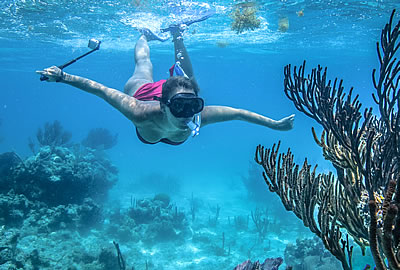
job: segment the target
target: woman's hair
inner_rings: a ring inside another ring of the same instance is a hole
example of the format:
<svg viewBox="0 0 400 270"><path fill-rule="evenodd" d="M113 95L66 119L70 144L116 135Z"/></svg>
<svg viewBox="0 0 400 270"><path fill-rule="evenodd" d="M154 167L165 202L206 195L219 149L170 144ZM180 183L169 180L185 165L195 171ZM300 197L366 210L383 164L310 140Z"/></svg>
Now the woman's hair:
<svg viewBox="0 0 400 270"><path fill-rule="evenodd" d="M171 94L174 90L174 89L179 88L190 89L194 91L197 96L199 92L199 88L196 82L192 79L187 78L183 76L174 76L169 78L168 78L164 84L162 86L162 94L161 101L165 103L170 98Z"/></svg>

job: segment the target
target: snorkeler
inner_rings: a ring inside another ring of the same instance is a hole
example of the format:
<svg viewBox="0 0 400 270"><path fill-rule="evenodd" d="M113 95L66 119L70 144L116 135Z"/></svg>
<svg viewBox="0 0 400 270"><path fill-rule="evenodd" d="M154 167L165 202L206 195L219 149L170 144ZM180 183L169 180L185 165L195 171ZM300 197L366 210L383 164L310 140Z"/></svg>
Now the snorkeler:
<svg viewBox="0 0 400 270"><path fill-rule="evenodd" d="M239 120L264 126L272 129L285 131L293 128L294 114L279 120L274 120L250 111L224 106L204 106L204 101L199 95L199 88L193 74L191 62L183 42L182 33L186 25L173 25L163 31L169 31L173 38L176 64L170 69L171 77L166 80L153 81L153 68L150 59L150 50L147 42L153 40L166 41L146 28L141 30L142 35L136 43L134 55L135 59L135 67L133 75L127 82L124 88L124 93L118 90L110 88L91 80L63 72L60 68L53 66L37 73L47 77L49 82L61 82L95 95L103 99L123 114L135 125L138 138L144 143L153 144L160 142L173 145L179 145L186 141L189 136L195 136L199 133L199 129L207 125L226 121ZM174 71L177 76L173 76Z"/></svg>

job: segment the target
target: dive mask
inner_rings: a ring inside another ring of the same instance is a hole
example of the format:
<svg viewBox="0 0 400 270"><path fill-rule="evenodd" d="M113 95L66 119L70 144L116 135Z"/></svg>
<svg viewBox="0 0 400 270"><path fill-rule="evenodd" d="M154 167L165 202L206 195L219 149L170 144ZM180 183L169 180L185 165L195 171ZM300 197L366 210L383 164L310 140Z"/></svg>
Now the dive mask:
<svg viewBox="0 0 400 270"><path fill-rule="evenodd" d="M201 98L192 93L178 93L169 99L165 104L170 110L173 115L178 118L187 118L192 117L196 114L202 111L204 107L204 100Z"/></svg>

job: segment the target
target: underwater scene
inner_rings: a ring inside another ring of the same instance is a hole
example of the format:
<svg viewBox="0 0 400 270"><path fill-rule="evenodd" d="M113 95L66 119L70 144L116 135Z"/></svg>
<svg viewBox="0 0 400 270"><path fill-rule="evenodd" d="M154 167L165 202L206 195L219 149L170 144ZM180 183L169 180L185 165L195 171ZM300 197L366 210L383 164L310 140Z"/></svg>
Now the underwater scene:
<svg viewBox="0 0 400 270"><path fill-rule="evenodd" d="M193 269L200 270L245 270L400 269L400 80L399 71L400 2L396 0L352 1L274 0L270 1L88 0L3 0L0 4L0 159L0 269L143 270Z"/></svg>

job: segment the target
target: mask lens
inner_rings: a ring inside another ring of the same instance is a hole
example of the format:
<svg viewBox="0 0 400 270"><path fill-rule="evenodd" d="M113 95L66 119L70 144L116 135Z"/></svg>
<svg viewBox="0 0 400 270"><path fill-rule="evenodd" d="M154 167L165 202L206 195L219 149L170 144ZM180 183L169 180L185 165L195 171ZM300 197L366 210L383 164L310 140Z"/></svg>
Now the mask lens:
<svg viewBox="0 0 400 270"><path fill-rule="evenodd" d="M204 102L201 98L194 96L195 97L190 96L192 97L175 97L171 98L169 106L171 112L175 117L180 118L186 118L194 116L197 113L201 112L204 106Z"/></svg>
<svg viewBox="0 0 400 270"><path fill-rule="evenodd" d="M198 113L202 111L204 106L204 101L200 98L196 98L195 100L194 98L192 105L192 109L194 113L194 114Z"/></svg>

